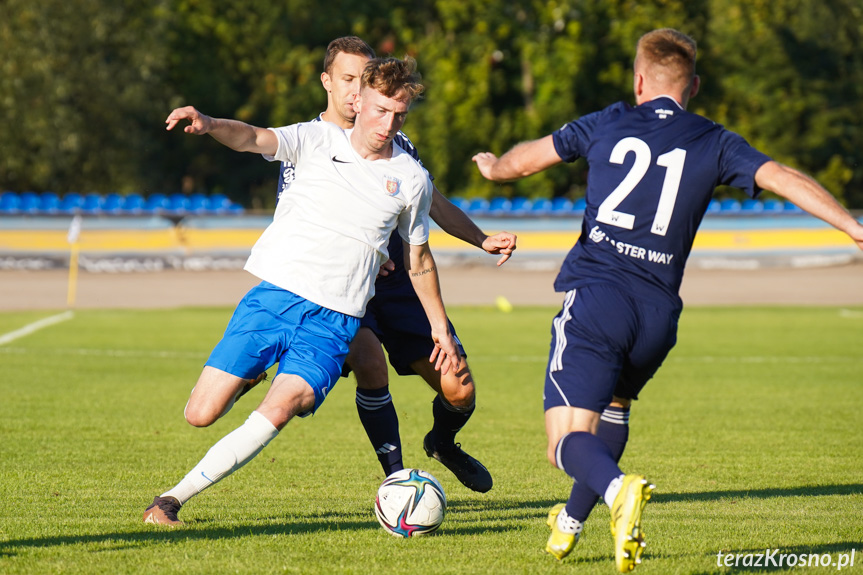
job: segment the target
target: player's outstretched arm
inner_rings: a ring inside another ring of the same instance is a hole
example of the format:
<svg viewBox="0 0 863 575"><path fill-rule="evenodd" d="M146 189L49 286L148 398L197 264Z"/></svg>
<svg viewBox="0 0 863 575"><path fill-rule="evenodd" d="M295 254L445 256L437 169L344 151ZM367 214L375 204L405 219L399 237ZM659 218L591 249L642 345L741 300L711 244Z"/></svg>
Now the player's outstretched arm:
<svg viewBox="0 0 863 575"><path fill-rule="evenodd" d="M489 237L473 222L469 216L451 202L434 186L432 203L429 212L430 217L448 234L484 250L488 253L502 256L497 263L498 267L509 259L516 247L517 235L507 232L502 232Z"/></svg>
<svg viewBox="0 0 863 575"><path fill-rule="evenodd" d="M863 250L863 226L825 189L812 178L797 170L773 161L769 161L760 167L755 174L755 182L759 187L773 192L787 199L802 209L828 223L849 235L857 244L859 248Z"/></svg>
<svg viewBox="0 0 863 575"><path fill-rule="evenodd" d="M416 293L422 304L430 323L432 331L431 335L436 344L429 360L435 362L435 368L445 374L452 370L456 373L459 369L461 358L453 337L450 332L445 309L441 295L438 274L433 256L427 242L420 245L410 245L404 242L404 264Z"/></svg>
<svg viewBox="0 0 863 575"><path fill-rule="evenodd" d="M203 114L190 105L180 108L174 109L166 119L166 129L171 130L181 122L188 121L188 125L184 126L184 132L197 135L209 134L219 142L237 151L259 153L272 156L277 152L278 142L276 135L270 130L249 125L235 120L215 118Z"/></svg>
<svg viewBox="0 0 863 575"><path fill-rule="evenodd" d="M472 159L476 164L482 175L487 179L500 182L514 180L529 176L544 170L561 162L562 160L555 149L552 136L548 135L540 139L518 144L499 158L490 152L483 152L475 155Z"/></svg>

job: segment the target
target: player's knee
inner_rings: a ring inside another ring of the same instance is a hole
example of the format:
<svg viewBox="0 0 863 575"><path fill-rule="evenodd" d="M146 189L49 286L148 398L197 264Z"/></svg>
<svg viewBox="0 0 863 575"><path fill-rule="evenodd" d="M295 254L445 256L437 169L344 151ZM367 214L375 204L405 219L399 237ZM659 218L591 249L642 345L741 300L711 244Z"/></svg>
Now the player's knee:
<svg viewBox="0 0 863 575"><path fill-rule="evenodd" d="M442 377L440 384L442 396L450 405L458 409L468 409L474 406L476 399L476 395L475 386L470 371L464 366L461 371L455 374L448 374Z"/></svg>
<svg viewBox="0 0 863 575"><path fill-rule="evenodd" d="M444 399L453 407L459 409L468 409L474 406L476 400L475 389L472 383L468 385L460 385L456 387L444 387L442 390Z"/></svg>
<svg viewBox="0 0 863 575"><path fill-rule="evenodd" d="M388 384L388 372L385 358L381 355L373 354L352 354L348 359L348 364L356 378L357 386L363 389L378 389Z"/></svg>
<svg viewBox="0 0 863 575"><path fill-rule="evenodd" d="M213 406L207 405L203 403L190 400L187 404L184 410L184 417L189 424L196 427L206 427L212 425L221 416L221 411L216 410Z"/></svg>

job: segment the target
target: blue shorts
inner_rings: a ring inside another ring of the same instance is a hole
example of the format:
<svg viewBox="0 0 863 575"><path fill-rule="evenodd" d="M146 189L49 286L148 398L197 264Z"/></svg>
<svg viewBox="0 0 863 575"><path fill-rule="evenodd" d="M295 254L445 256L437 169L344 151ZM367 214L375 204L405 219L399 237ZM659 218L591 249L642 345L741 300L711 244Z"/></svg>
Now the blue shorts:
<svg viewBox="0 0 863 575"><path fill-rule="evenodd" d="M372 330L386 349L390 363L399 375L417 375L409 365L419 359L428 359L435 345L431 337L431 327L421 302L410 284L397 289L380 291L370 301L360 325ZM460 354L466 358L466 353L457 336L453 325L449 321L449 329L455 340Z"/></svg>
<svg viewBox="0 0 863 575"><path fill-rule="evenodd" d="M638 393L655 373L675 344L679 311L666 305L653 305L636 299L608 284L593 284L567 292L562 310L553 321L551 347L544 391L544 405L546 410L559 406L579 407L600 413L611 403L613 396L637 400Z"/></svg>
<svg viewBox="0 0 863 575"><path fill-rule="evenodd" d="M221 339L205 364L241 378L253 379L273 365L279 363L278 372L301 376L315 391L315 412L338 380L351 341L359 328L359 318L324 308L288 291L266 282L262 282L247 293L238 305Z"/></svg>

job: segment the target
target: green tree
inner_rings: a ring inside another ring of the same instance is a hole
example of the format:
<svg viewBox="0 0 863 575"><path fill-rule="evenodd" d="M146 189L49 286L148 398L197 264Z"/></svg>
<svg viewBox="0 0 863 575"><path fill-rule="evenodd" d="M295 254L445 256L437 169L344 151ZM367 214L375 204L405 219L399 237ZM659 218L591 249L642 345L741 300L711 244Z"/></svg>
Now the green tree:
<svg viewBox="0 0 863 575"><path fill-rule="evenodd" d="M38 2L8 0L0 4L0 44L3 56L0 66L0 116L4 127L0 135L0 181L5 188L14 190L97 191L140 191L151 181L152 163L158 155L148 135L151 122L157 122L158 100L164 100L165 88L162 65L166 48L158 41L161 28L161 9L129 1L49 0Z"/></svg>

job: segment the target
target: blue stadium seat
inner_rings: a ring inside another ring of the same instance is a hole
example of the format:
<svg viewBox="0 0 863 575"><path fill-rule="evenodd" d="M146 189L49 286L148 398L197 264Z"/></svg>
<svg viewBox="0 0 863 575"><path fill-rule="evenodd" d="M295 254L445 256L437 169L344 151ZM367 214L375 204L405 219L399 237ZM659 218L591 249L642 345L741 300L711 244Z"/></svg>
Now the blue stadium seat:
<svg viewBox="0 0 863 575"><path fill-rule="evenodd" d="M120 213L124 201L123 197L116 193L109 193L104 198L102 206L103 211L110 214L116 214Z"/></svg>
<svg viewBox="0 0 863 575"><path fill-rule="evenodd" d="M21 203L21 200L17 193L10 191L5 191L0 196L0 213L5 214L15 214L19 212Z"/></svg>
<svg viewBox="0 0 863 575"><path fill-rule="evenodd" d="M783 213L794 214L800 214L805 212L803 210L791 202L785 200L784 204Z"/></svg>
<svg viewBox="0 0 863 575"><path fill-rule="evenodd" d="M167 196L162 193L153 193L147 197L144 203L144 210L148 212L157 213L161 213L168 209L169 203Z"/></svg>
<svg viewBox="0 0 863 575"><path fill-rule="evenodd" d="M169 203L168 210L176 215L182 215L187 213L189 204L188 198L184 195L179 193L175 193L168 196Z"/></svg>
<svg viewBox="0 0 863 575"><path fill-rule="evenodd" d="M533 202L530 208L530 214L537 216L543 216L547 215L551 213L553 204L551 200L545 198L541 198Z"/></svg>
<svg viewBox="0 0 863 575"><path fill-rule="evenodd" d="M561 197L555 197L551 202L551 213L555 215L568 215L572 212L573 208L573 202L567 198Z"/></svg>
<svg viewBox="0 0 863 575"><path fill-rule="evenodd" d="M775 199L768 199L763 202L764 213L781 213L783 210L783 202L779 200Z"/></svg>
<svg viewBox="0 0 863 575"><path fill-rule="evenodd" d="M21 193L19 197L20 201L19 210L24 213L33 214L37 213L40 209L40 203L41 203L39 195L31 191L26 191Z"/></svg>
<svg viewBox="0 0 863 575"><path fill-rule="evenodd" d="M209 203L207 196L200 193L196 193L189 196L188 212L199 215L206 213L208 211Z"/></svg>
<svg viewBox="0 0 863 575"><path fill-rule="evenodd" d="M226 213L232 203L228 197L223 194L217 194L210 195L207 199L206 206L206 210L212 213L219 214Z"/></svg>
<svg viewBox="0 0 863 575"><path fill-rule="evenodd" d="M39 204L38 211L47 214L55 214L59 212L60 206L60 198L57 193L50 191L45 191L39 197Z"/></svg>
<svg viewBox="0 0 863 575"><path fill-rule="evenodd" d="M144 210L144 198L139 194L133 193L127 195L123 200L121 207L121 211L125 214L141 214Z"/></svg>
<svg viewBox="0 0 863 575"><path fill-rule="evenodd" d="M469 201L462 197L458 196L449 198L452 203L463 211L468 211L469 207Z"/></svg>
<svg viewBox="0 0 863 575"><path fill-rule="evenodd" d="M102 207L105 201L105 200L100 194L94 193L89 193L84 196L81 208L83 213L95 215L102 212Z"/></svg>
<svg viewBox="0 0 863 575"><path fill-rule="evenodd" d="M741 213L748 214L760 214L764 209L763 204L759 200L748 198L742 202L741 207Z"/></svg>
<svg viewBox="0 0 863 575"><path fill-rule="evenodd" d="M510 209L511 205L511 201L504 197L495 197L489 202L488 211L489 215L505 215Z"/></svg>
<svg viewBox="0 0 863 575"><path fill-rule="evenodd" d="M245 210L242 205L234 203L233 203L229 206L228 211L229 214L238 215L243 214Z"/></svg>
<svg viewBox="0 0 863 575"><path fill-rule="evenodd" d="M573 203L573 207L572 211L574 214L581 215L584 213L586 206L586 201L583 197L578 199Z"/></svg>
<svg viewBox="0 0 863 575"><path fill-rule="evenodd" d="M83 204L83 198L81 194L74 192L66 193L60 202L59 209L62 213L70 214L79 212Z"/></svg>
<svg viewBox="0 0 863 575"><path fill-rule="evenodd" d="M720 201L721 213L724 214L733 214L741 212L741 204L738 200L731 198L727 198Z"/></svg>
<svg viewBox="0 0 863 575"><path fill-rule="evenodd" d="M513 215L523 215L531 210L533 203L530 199L521 196L517 196L512 199L509 212Z"/></svg>
<svg viewBox="0 0 863 575"><path fill-rule="evenodd" d="M485 199L481 198L476 198L469 201L468 212L472 215L484 215L488 213L489 207L489 201Z"/></svg>
<svg viewBox="0 0 863 575"><path fill-rule="evenodd" d="M711 199L708 205L706 212L708 214L718 214L721 210L721 206L719 200L715 199Z"/></svg>

